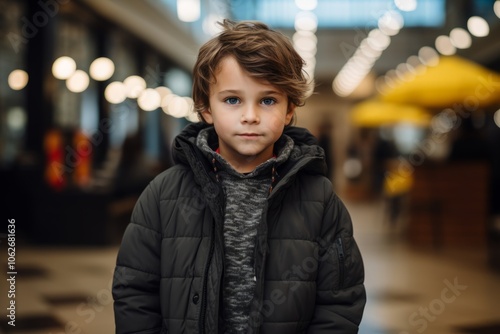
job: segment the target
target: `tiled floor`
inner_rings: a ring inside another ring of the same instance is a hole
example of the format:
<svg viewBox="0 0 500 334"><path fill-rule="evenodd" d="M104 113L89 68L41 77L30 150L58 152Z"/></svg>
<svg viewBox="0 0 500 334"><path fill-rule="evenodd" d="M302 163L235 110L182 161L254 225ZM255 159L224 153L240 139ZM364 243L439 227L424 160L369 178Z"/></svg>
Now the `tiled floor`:
<svg viewBox="0 0 500 334"><path fill-rule="evenodd" d="M380 203L347 203L355 224L355 234L365 260L368 301L360 331L361 334L407 334L420 333L439 334L462 333L500 333L500 275L489 269L486 263L486 253L481 250L444 251L416 250L406 246L399 232L389 230L387 225L383 223L383 207ZM111 288L111 282L117 247L99 248L38 248L26 245L19 245L17 251L18 274L16 284L16 300L17 310L16 327L7 326L4 314L0 324L0 333L47 334L65 334L74 333L87 334L114 333ZM6 310L6 300L3 287L0 301L0 310ZM0 281L5 282L4 271L0 276Z"/></svg>
<svg viewBox="0 0 500 334"><path fill-rule="evenodd" d="M416 333L441 334L462 333L487 334L500 333L500 275L489 268L487 262L487 254L485 249L426 250L409 247L405 241L403 234L404 226L400 226L395 230L390 228L384 221L383 205L377 202L366 204L347 204L355 225L355 235L364 258L365 268L365 281L368 297L364 316L360 330L361 334L385 333L390 334L411 334Z"/></svg>

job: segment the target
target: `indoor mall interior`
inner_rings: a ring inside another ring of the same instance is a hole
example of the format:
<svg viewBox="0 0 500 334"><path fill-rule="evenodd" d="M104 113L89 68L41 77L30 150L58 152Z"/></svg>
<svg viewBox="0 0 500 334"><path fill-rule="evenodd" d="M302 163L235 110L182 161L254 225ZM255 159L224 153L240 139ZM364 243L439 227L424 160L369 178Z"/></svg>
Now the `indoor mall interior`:
<svg viewBox="0 0 500 334"><path fill-rule="evenodd" d="M355 238L363 259L367 301L359 328L360 334L500 334L500 37L500 0L15 0L0 0L0 182L3 200L0 239L0 333L27 334L90 334L115 333L112 285L118 250L139 196L155 176L179 162L172 158L172 143L185 127L200 121L194 109L192 72L201 46L219 32L222 19L259 21L287 36L305 63L304 70L310 83L305 104L296 108L295 126L308 129L324 151L330 182L351 215Z"/></svg>

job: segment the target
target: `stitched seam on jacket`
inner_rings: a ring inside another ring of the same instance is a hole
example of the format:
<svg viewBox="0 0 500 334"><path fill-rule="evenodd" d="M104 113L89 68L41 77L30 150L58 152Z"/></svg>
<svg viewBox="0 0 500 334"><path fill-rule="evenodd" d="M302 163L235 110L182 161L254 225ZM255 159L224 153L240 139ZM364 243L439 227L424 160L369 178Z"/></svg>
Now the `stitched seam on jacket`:
<svg viewBox="0 0 500 334"><path fill-rule="evenodd" d="M116 267L122 267L130 269L144 273L152 275L159 277L161 277L161 275L156 273L151 272L136 268L126 265L118 263L117 263Z"/></svg>
<svg viewBox="0 0 500 334"><path fill-rule="evenodd" d="M132 221L129 223L143 228L151 231L157 233L155 234L161 235L161 233L157 231L150 227L140 224L135 221Z"/></svg>
<svg viewBox="0 0 500 334"><path fill-rule="evenodd" d="M264 321L263 324L270 324L287 323L308 323L311 321L296 321L293 320L289 321Z"/></svg>
<svg viewBox="0 0 500 334"><path fill-rule="evenodd" d="M161 327L155 327L151 328L143 330L132 332L125 333L128 334L133 334L144 333L145 331L149 331L161 329Z"/></svg>
<svg viewBox="0 0 500 334"><path fill-rule="evenodd" d="M160 203L162 201L176 201L180 199L191 199L194 197L190 196L178 196L180 197L170 198L166 198L160 199Z"/></svg>
<svg viewBox="0 0 500 334"><path fill-rule="evenodd" d="M162 236L162 240L165 239L173 239L186 238L197 239L208 238L208 236Z"/></svg>
<svg viewBox="0 0 500 334"><path fill-rule="evenodd" d="M342 289L334 290L335 292L340 291L344 291L350 289L352 289L358 286L363 286L363 284L355 284L351 286L345 287ZM330 293L333 291L330 289L328 290L317 290L317 292L325 292Z"/></svg>
<svg viewBox="0 0 500 334"><path fill-rule="evenodd" d="M308 242L317 244L318 242L314 240L298 238L268 238L268 240L277 240L281 241L284 240L301 241L306 241Z"/></svg>
<svg viewBox="0 0 500 334"><path fill-rule="evenodd" d="M161 276L162 281L164 279L178 279L195 278L201 278L204 276L171 276L173 277L167 276Z"/></svg>
<svg viewBox="0 0 500 334"><path fill-rule="evenodd" d="M316 280L279 280L265 279L266 282L291 282L308 283L316 283Z"/></svg>

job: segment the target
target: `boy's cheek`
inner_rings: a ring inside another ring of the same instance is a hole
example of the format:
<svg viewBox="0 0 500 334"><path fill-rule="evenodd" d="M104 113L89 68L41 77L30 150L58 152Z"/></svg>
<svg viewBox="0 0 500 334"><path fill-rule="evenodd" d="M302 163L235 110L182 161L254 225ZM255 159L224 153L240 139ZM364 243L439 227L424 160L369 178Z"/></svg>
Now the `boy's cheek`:
<svg viewBox="0 0 500 334"><path fill-rule="evenodd" d="M291 115L289 118L288 114L283 120L283 116L275 116L269 119L268 122L270 128L278 129L283 127L289 124L293 115L294 114L289 114Z"/></svg>

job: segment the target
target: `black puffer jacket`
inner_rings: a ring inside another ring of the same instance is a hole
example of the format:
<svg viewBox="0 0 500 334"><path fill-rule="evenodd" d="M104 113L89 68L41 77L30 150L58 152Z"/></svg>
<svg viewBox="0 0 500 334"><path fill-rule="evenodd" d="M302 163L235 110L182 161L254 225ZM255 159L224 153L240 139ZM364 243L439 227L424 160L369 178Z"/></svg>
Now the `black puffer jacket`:
<svg viewBox="0 0 500 334"><path fill-rule="evenodd" d="M189 125L176 139L174 145L174 157L176 165L157 176L144 191L136 205L129 225L126 230L118 256L113 285L116 333L217 333L221 321L219 311L223 270L223 249L222 228L224 213L224 194L212 171L209 161L195 145L195 139L200 129L207 126L199 123ZM284 132L295 140L295 146L287 162L277 168L280 177L265 206L261 224L258 228L255 252L255 269L257 286L251 308L248 333L357 333L366 300L362 258L353 237L351 220L343 204L332 190L332 184L324 175L325 169L323 151L315 143L314 137L302 128L290 127Z"/></svg>

